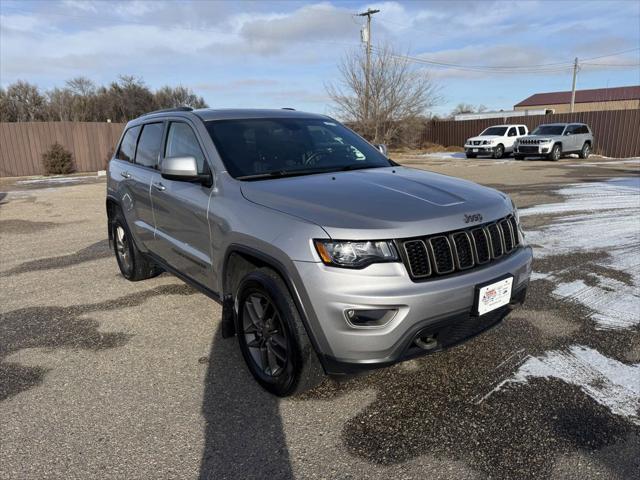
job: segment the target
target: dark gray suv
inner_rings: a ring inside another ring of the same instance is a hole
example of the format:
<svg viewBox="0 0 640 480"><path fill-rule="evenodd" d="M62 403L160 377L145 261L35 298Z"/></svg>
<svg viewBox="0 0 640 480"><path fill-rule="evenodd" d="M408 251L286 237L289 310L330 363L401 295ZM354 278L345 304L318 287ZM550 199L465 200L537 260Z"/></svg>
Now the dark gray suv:
<svg viewBox="0 0 640 480"><path fill-rule="evenodd" d="M143 280L167 270L222 304L222 335L236 337L249 370L262 386L277 395L290 395L313 386L326 374L343 374L386 365L455 345L499 323L516 304L523 302L531 273L532 249L526 245L514 204L506 194L464 180L397 165L365 140L330 117L288 110L175 110L150 113L128 123L108 169L107 197L108 231L121 272L129 281Z"/></svg>

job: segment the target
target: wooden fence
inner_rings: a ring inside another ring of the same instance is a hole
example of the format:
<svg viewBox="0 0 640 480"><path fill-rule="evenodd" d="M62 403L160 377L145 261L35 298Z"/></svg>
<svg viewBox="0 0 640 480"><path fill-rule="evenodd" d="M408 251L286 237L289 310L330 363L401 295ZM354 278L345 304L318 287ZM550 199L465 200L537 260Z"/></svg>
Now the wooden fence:
<svg viewBox="0 0 640 480"><path fill-rule="evenodd" d="M76 122L29 122L7 123L2 122L0 126L0 177L39 175L45 173L42 166L42 154L47 151L53 143L58 142L68 150L72 152L76 171L81 172L90 172L104 169L109 155L115 147L124 127L122 123Z"/></svg>
<svg viewBox="0 0 640 480"><path fill-rule="evenodd" d="M501 119L488 119L461 121L432 121L426 125L422 135L422 143L428 142L448 146L463 146L466 139L477 135L489 126L503 123L516 124L524 124L531 130L543 123L566 122L580 122L588 124L592 129L595 139L595 153L611 157L640 157L640 109L634 110L618 110L585 112L531 116L512 117Z"/></svg>
<svg viewBox="0 0 640 480"><path fill-rule="evenodd" d="M25 176L43 174L42 155L56 141L73 153L76 172L90 172L105 169L108 156L116 144L125 125L117 123L76 122L26 122L22 123L0 123L0 177ZM585 122L592 128L595 138L595 152L609 157L640 157L640 109L630 110L618 110L545 115L462 121L431 121L425 126L421 136L423 143L431 142L445 146L462 146L467 138L476 135L489 126L501 123L525 124L531 130L542 123L563 122Z"/></svg>

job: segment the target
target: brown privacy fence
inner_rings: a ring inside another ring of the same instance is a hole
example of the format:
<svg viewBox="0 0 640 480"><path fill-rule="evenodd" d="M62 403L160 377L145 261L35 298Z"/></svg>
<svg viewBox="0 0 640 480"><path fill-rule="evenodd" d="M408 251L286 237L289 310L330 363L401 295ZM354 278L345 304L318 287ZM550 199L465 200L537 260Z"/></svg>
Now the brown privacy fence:
<svg viewBox="0 0 640 480"><path fill-rule="evenodd" d="M48 150L53 143L58 142L68 150L72 152L76 171L81 172L89 172L105 169L108 155L113 151L124 127L122 123L74 122L26 122L8 123L2 122L0 126L0 177L23 176L45 174L42 164L42 154Z"/></svg>
<svg viewBox="0 0 640 480"><path fill-rule="evenodd" d="M43 174L42 155L53 143L58 142L73 154L76 171L81 172L97 171L105 168L108 155L112 152L124 127L121 123L75 122L20 122L16 123L0 123L0 177L22 176ZM585 122L592 128L595 138L595 153L613 157L631 157L640 156L640 109L630 110L619 110L513 117L502 119L489 119L462 121L432 121L426 124L421 136L422 143L430 142L446 146L462 146L467 138L476 135L489 126L501 123L525 124L531 130L542 123L563 122Z"/></svg>
<svg viewBox="0 0 640 480"><path fill-rule="evenodd" d="M619 110L584 112L530 116L509 117L504 119L498 118L461 121L432 121L427 124L423 132L422 139L423 143L431 142L445 146L463 146L467 138L478 135L481 131L490 126L502 123L517 124L524 124L531 130L543 123L566 122L580 122L588 124L592 129L595 139L595 152L602 155L613 157L633 157L640 156L640 109L633 110Z"/></svg>

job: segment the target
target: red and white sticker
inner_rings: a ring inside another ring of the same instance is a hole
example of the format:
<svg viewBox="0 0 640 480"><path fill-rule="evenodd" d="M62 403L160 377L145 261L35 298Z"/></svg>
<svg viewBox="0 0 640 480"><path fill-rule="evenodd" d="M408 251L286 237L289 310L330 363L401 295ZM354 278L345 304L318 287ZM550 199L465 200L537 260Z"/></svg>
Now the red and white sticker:
<svg viewBox="0 0 640 480"><path fill-rule="evenodd" d="M482 315L508 304L510 302L512 289L513 277L509 277L505 279L480 288L479 290L478 307L478 315Z"/></svg>

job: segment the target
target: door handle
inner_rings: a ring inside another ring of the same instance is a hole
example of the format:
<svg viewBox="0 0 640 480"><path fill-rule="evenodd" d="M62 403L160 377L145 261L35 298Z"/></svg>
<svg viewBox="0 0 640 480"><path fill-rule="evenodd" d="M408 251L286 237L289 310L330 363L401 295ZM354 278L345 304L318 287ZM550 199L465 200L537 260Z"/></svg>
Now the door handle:
<svg viewBox="0 0 640 480"><path fill-rule="evenodd" d="M152 183L153 187L159 191L163 191L167 188L161 183Z"/></svg>
<svg viewBox="0 0 640 480"><path fill-rule="evenodd" d="M127 171L123 171L119 173L121 174L120 175L124 178L128 179L131 178L131 173L130 175Z"/></svg>

